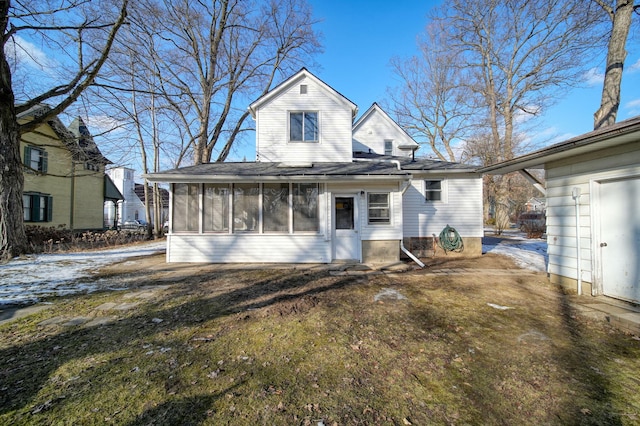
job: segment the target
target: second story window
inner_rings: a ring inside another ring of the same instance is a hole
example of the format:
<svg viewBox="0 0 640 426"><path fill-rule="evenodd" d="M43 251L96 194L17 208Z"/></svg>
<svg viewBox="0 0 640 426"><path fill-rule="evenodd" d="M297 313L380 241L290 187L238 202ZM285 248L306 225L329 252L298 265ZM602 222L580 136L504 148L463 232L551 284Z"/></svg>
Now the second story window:
<svg viewBox="0 0 640 426"><path fill-rule="evenodd" d="M393 141L391 140L385 140L384 143L384 154L387 155L393 155Z"/></svg>
<svg viewBox="0 0 640 426"><path fill-rule="evenodd" d="M46 173L48 164L47 152L45 150L31 146L25 146L24 151L24 164L31 169L39 172Z"/></svg>
<svg viewBox="0 0 640 426"><path fill-rule="evenodd" d="M318 112L291 112L289 115L289 141L294 142L316 142L319 140L318 135Z"/></svg>
<svg viewBox="0 0 640 426"><path fill-rule="evenodd" d="M98 164L90 162L86 162L85 165L85 169L87 170L99 172L100 171L100 167Z"/></svg>

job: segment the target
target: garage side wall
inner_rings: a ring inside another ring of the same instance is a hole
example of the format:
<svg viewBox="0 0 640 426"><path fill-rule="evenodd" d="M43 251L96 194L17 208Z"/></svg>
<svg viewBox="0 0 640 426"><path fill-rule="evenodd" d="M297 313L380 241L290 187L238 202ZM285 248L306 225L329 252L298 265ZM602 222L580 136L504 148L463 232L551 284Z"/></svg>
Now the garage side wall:
<svg viewBox="0 0 640 426"><path fill-rule="evenodd" d="M593 294L602 294L601 271L598 234L598 214L606 214L607 209L616 206L600 206L598 202L599 183L615 179L622 179L640 175L640 145L633 143L574 157L570 159L547 164L546 171L547 201L547 235L549 262L548 271L552 283L559 284L571 291L577 291L577 280L580 275L583 284L582 293L587 295L593 289ZM578 276L577 258L576 205L572 195L574 188L580 191L579 204L580 226L579 230L581 263Z"/></svg>

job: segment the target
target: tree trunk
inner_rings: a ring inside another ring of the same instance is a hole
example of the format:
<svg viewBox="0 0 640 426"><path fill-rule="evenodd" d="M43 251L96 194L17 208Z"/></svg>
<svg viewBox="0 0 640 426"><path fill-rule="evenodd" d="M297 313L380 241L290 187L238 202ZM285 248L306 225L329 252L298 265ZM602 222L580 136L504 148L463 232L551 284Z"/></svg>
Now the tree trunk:
<svg viewBox="0 0 640 426"><path fill-rule="evenodd" d="M612 29L608 46L607 61L601 101L601 105L594 115L594 130L607 126L613 125L616 121L616 117L620 102L621 85L624 61L627 53L625 47L631 23L631 19L634 8L634 0L617 0L615 10L608 10L612 20Z"/></svg>
<svg viewBox="0 0 640 426"><path fill-rule="evenodd" d="M14 97L12 86L11 71L4 52L4 46L0 46L0 169L3 173L0 173L0 261L6 261L27 251L28 242L25 233L23 219L23 204L22 199L24 179L20 155L19 128L15 111ZM0 34L5 34L7 30L9 2L3 0L0 4Z"/></svg>

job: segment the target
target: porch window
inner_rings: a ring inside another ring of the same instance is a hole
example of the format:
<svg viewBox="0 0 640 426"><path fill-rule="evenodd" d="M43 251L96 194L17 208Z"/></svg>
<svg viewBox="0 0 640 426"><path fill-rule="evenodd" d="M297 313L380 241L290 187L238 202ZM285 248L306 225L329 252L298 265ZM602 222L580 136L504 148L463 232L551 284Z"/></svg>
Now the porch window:
<svg viewBox="0 0 640 426"><path fill-rule="evenodd" d="M204 232L229 232L229 184L204 184L204 204L203 208L204 220Z"/></svg>
<svg viewBox="0 0 640 426"><path fill-rule="evenodd" d="M318 201L319 193L319 185L316 183L293 183L293 228L294 232L319 232L319 227Z"/></svg>
<svg viewBox="0 0 640 426"><path fill-rule="evenodd" d="M289 183L265 183L263 186L263 232L289 232Z"/></svg>
<svg viewBox="0 0 640 426"><path fill-rule="evenodd" d="M52 222L52 211L53 199L50 195L37 193L25 193L23 196L23 218L25 222Z"/></svg>
<svg viewBox="0 0 640 426"><path fill-rule="evenodd" d="M197 232L199 229L199 215L198 184L192 183L176 183L174 186L173 209L173 225L172 230L175 232Z"/></svg>
<svg viewBox="0 0 640 426"><path fill-rule="evenodd" d="M35 171L46 173L48 168L48 153L43 149L38 148L31 146L24 146L24 164L29 168Z"/></svg>
<svg viewBox="0 0 640 426"><path fill-rule="evenodd" d="M367 202L368 200L368 224L390 224L390 212L389 193L368 193Z"/></svg>
<svg viewBox="0 0 640 426"><path fill-rule="evenodd" d="M428 202L439 201L443 200L442 192L443 193L443 180L425 180L425 200Z"/></svg>
<svg viewBox="0 0 640 426"><path fill-rule="evenodd" d="M260 186L256 183L250 183L246 184L233 184L233 228L234 232L258 232L259 210L259 204Z"/></svg>
<svg viewBox="0 0 640 426"><path fill-rule="evenodd" d="M306 112L289 112L289 133L290 131L289 140L292 142L318 142L318 112Z"/></svg>

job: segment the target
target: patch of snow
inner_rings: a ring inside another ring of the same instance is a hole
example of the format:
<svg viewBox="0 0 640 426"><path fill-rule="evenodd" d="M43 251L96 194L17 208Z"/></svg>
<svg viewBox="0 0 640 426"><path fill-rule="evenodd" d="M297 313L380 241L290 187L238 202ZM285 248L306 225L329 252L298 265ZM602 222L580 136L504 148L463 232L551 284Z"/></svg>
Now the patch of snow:
<svg viewBox="0 0 640 426"><path fill-rule="evenodd" d="M384 299L391 300L403 300L408 299L398 291L394 289L388 288L383 288L381 292L380 292L374 296L374 301L378 302Z"/></svg>
<svg viewBox="0 0 640 426"><path fill-rule="evenodd" d="M499 305L492 303L487 303L487 305L495 309L502 310L506 310L513 309L515 308L511 307Z"/></svg>
<svg viewBox="0 0 640 426"><path fill-rule="evenodd" d="M132 257L152 255L165 250L166 244L163 240L149 243L126 246L106 250L69 253L33 255L24 259L17 258L5 264L0 265L0 305L33 303L44 297L53 296L63 296L80 293L89 293L103 287L99 281L76 282L80 279L90 277L93 271L110 264Z"/></svg>
<svg viewBox="0 0 640 426"><path fill-rule="evenodd" d="M507 256L513 259L518 266L525 269L541 272L546 272L548 263L547 244L546 239L527 239L525 234L519 231L509 230L504 232L502 236L493 237L489 235L483 239L482 253L492 253Z"/></svg>

